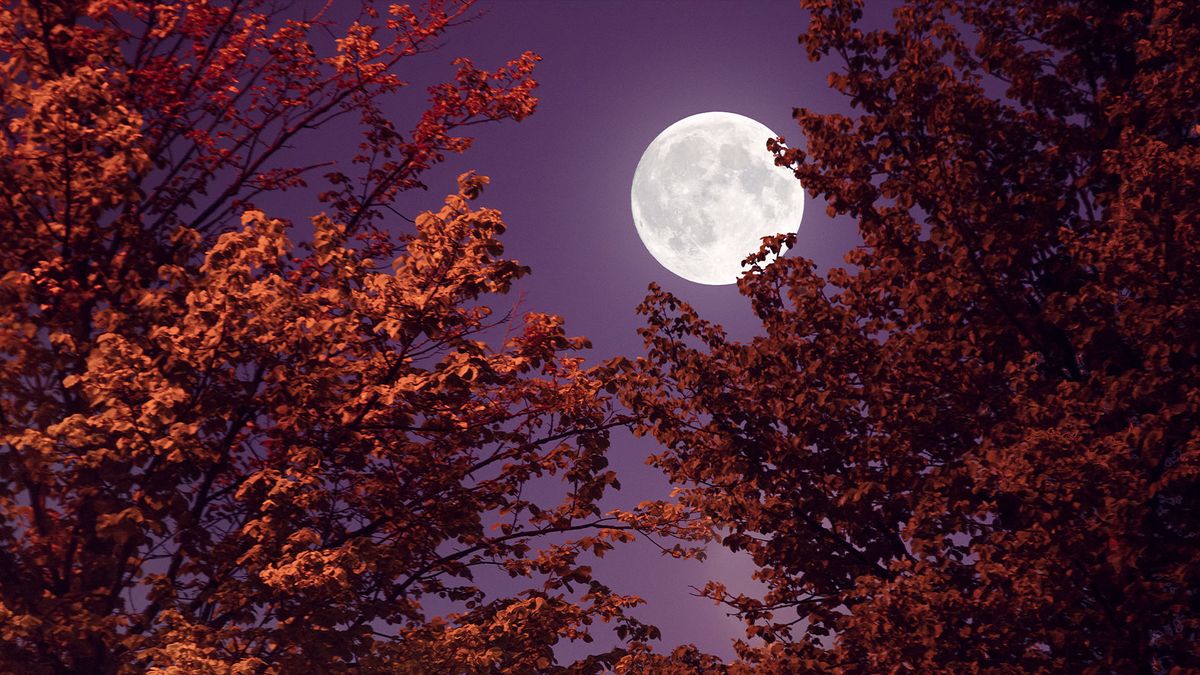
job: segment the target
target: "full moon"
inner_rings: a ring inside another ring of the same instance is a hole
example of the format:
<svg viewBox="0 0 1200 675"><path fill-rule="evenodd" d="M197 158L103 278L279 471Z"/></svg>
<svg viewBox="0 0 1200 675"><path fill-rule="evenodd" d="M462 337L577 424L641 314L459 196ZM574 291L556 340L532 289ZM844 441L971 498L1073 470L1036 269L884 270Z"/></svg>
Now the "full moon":
<svg viewBox="0 0 1200 675"><path fill-rule="evenodd" d="M767 126L742 115L725 112L708 112L689 116L667 127L649 144L636 167L631 192L632 214L639 236L653 257L671 272L696 283L715 285L734 284L742 273L741 261L760 248L762 236L796 232L802 216L804 196L801 184L787 168L774 166L772 155L766 150L766 139L776 136Z"/></svg>

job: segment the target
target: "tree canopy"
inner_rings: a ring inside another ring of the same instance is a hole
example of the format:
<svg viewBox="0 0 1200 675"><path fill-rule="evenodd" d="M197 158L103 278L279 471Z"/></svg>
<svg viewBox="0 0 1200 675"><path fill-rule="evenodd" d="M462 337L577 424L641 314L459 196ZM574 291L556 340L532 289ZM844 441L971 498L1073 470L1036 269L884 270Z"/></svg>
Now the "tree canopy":
<svg viewBox="0 0 1200 675"><path fill-rule="evenodd" d="M828 80L856 109L852 116L796 109L803 143L769 145L834 215L856 223L864 243L846 255L847 267L821 271L798 254L765 266L765 252L803 244L790 235L767 241L739 286L761 322L761 337L736 342L678 298L653 286L643 306L647 355L631 363L623 397L664 449L654 462L684 488L683 504L712 522L722 545L750 553L768 590L763 598L731 593L715 582L703 591L741 615L755 640L739 644L739 654L758 672L1181 672L1199 667L1200 609L1200 434L1200 265L1200 6L1180 0L1133 2L956 0L903 2L885 28L865 28L862 1L805 0L812 21L800 39L811 59L839 64ZM685 649L672 657L647 657L647 668L716 669Z"/></svg>
<svg viewBox="0 0 1200 675"><path fill-rule="evenodd" d="M586 346L553 315L492 313L496 298L529 270L503 255L501 214L471 205L488 180L468 171L440 209L424 213L399 237L390 204L399 192L420 186L424 171L470 145L464 125L525 117L534 110L531 52L492 72L459 58L455 80L429 88L429 104L404 131L382 109L407 58L427 50L470 11L470 2L432 2L422 11L363 3L357 19L347 22L259 0L167 3L28 0L0 8L0 94L6 121L0 151L0 558L0 670L27 672L296 672L309 668L386 672L527 671L558 668L552 647L561 640L591 640L589 623L610 620L631 641L654 633L623 614L638 599L612 593L578 559L629 537L629 526L599 512L597 501L617 481L605 462L609 428L620 422L597 374L572 353ZM309 240L254 206L268 192L307 189L309 180L322 183ZM361 132L344 157L298 157L287 150L337 120ZM486 592L472 577L482 567L516 579L512 593ZM585 673L614 658L600 654L574 666Z"/></svg>

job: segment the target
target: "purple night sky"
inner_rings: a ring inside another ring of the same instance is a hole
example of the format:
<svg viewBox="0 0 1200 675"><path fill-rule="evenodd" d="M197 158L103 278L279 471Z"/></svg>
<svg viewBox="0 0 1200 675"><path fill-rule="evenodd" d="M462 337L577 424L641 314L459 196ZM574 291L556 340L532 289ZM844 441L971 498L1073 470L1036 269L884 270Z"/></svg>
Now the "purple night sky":
<svg viewBox="0 0 1200 675"><path fill-rule="evenodd" d="M442 49L405 60L397 73L412 84L389 107L400 129L412 124L422 108L425 85L454 78L453 57L465 56L489 70L529 49L544 58L535 72L540 103L535 114L519 124L508 122L472 128L477 142L463 157L452 157L425 176L429 191L403 194L397 207L409 215L440 206L443 195L454 192L456 174L473 169L493 181L477 204L501 210L509 228L503 239L508 254L534 270L510 296L491 303L501 309L523 294L520 311L552 312L565 317L568 333L590 337L594 361L642 352L635 309L652 281L693 304L704 318L721 323L734 339L753 336L757 326L746 299L732 286L705 286L687 281L662 268L646 250L635 231L630 208L630 185L641 153L660 131L679 119L705 111L728 111L754 118L795 143L801 135L790 114L799 105L823 112L848 111L845 99L828 88L826 78L834 63L810 64L797 40L807 21L796 0L740 2L711 0L634 2L566 0L480 0L481 17L448 31ZM743 626L710 601L692 596L690 588L718 578L734 590L753 590L748 561L711 545L707 562L679 561L663 556L647 542L619 547L594 565L598 577L619 592L639 594L648 600L638 616L663 628L662 651L689 641L714 654L732 657L731 638L744 637ZM630 508L642 500L665 497L670 487L656 469L644 466L645 456L656 451L654 441L615 432L609 458L624 487L610 501L611 508ZM824 203L808 196L796 246L789 254L810 257L822 268L842 264L842 255L859 241L853 222L828 218ZM304 223L313 211L293 194L260 204L270 213ZM299 152L346 157L352 137L334 131Z"/></svg>

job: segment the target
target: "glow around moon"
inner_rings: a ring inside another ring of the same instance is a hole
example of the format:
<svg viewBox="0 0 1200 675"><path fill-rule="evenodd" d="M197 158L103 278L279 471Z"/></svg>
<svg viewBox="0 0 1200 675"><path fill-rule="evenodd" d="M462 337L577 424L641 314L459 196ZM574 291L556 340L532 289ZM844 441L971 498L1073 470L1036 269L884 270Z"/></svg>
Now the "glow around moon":
<svg viewBox="0 0 1200 675"><path fill-rule="evenodd" d="M788 169L775 166L771 155L766 149L766 140L775 135L768 127L748 117L726 112L708 112L687 117L666 128L648 146L636 167L631 192L632 213L638 234L651 254L668 270L688 280L702 284L719 285L735 283L742 273L741 260L759 249L763 236L797 231L803 212L803 188Z"/></svg>

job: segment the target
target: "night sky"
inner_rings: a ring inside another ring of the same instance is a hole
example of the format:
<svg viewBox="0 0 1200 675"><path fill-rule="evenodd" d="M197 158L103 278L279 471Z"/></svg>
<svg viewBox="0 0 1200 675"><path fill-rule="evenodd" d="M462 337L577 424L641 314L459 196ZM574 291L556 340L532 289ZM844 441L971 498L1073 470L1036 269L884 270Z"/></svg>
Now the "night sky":
<svg viewBox="0 0 1200 675"><path fill-rule="evenodd" d="M641 153L659 132L679 119L705 111L728 111L751 117L798 145L800 133L792 118L792 108L802 106L823 112L849 112L845 100L828 88L826 77L834 62L810 64L797 40L807 20L794 0L644 2L480 0L482 16L447 32L442 48L404 61L398 73L413 84L389 105L399 128L410 126L423 107L424 86L453 78L452 58L465 56L489 70L529 49L544 58L535 72L539 105L534 115L520 123L505 122L468 129L478 139L471 149L425 175L429 191L403 194L397 206L410 215L439 207L442 196L455 191L454 176L469 169L492 178L478 205L500 209L509 228L503 239L509 256L533 268L510 296L492 302L499 310L523 295L519 309L563 315L569 333L591 338L595 363L616 355L636 356L643 350L634 311L652 281L693 304L704 318L721 323L733 338L750 338L758 326L735 285L705 286L681 279L657 264L638 238L630 210L630 185ZM690 641L710 653L731 657L730 638L744 637L743 625L709 600L693 597L689 588L717 578L734 590L753 590L749 562L712 545L706 563L682 562L663 556L646 542L619 548L594 565L598 577L619 592L640 594L648 601L638 616L663 628L662 650ZM624 486L609 505L628 509L646 499L666 497L669 487L657 470L644 466L645 456L656 451L654 442L620 431L614 434L609 457ZM811 258L822 268L842 264L842 255L859 241L853 222L828 218L824 203L808 195L796 247L787 254ZM302 223L308 218L292 193L266 210ZM353 139L334 130L308 151L346 156L337 146Z"/></svg>

